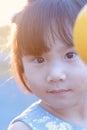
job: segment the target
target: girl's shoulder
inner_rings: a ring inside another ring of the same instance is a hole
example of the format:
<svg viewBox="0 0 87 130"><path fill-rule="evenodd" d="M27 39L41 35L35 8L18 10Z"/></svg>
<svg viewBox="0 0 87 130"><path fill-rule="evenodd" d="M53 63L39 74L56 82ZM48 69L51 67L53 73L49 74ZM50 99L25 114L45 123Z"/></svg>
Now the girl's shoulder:
<svg viewBox="0 0 87 130"><path fill-rule="evenodd" d="M39 101L35 103L28 108L21 114L12 121L10 125L14 125L13 124L18 122L22 122L22 123L22 127L26 127L25 126L26 125L27 128L25 130L35 129L40 130L59 130L57 129L66 130L87 130L87 128L81 128L81 127L74 124L72 124L61 119L60 119L57 117L53 115L45 109L40 105L40 101ZM21 125L20 123L17 125ZM12 129L10 130L14 130L16 129ZM25 124L25 125L24 124L23 126L23 122Z"/></svg>
<svg viewBox="0 0 87 130"><path fill-rule="evenodd" d="M30 128L26 126L23 122L18 122L20 121L16 122L13 124L9 126L8 130L21 130L19 129L24 130L30 130Z"/></svg>

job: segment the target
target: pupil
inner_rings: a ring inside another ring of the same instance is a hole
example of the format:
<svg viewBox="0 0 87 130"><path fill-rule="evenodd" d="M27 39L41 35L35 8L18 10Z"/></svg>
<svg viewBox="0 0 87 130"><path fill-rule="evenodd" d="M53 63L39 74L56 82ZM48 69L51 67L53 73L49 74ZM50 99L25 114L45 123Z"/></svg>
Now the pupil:
<svg viewBox="0 0 87 130"><path fill-rule="evenodd" d="M73 53L67 53L67 57L70 58L74 57L73 56Z"/></svg>
<svg viewBox="0 0 87 130"><path fill-rule="evenodd" d="M40 57L37 59L39 63L41 63L45 60L44 59Z"/></svg>

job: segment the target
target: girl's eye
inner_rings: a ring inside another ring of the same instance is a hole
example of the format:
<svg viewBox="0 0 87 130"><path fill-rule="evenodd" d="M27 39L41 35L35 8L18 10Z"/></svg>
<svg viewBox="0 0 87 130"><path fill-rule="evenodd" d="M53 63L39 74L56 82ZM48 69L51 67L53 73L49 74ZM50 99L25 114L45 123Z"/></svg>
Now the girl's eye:
<svg viewBox="0 0 87 130"><path fill-rule="evenodd" d="M66 55L64 57L64 58L69 59L75 58L77 55L75 52L70 52L66 53Z"/></svg>
<svg viewBox="0 0 87 130"><path fill-rule="evenodd" d="M45 59L42 57L36 57L34 60L35 63L41 63L45 62Z"/></svg>

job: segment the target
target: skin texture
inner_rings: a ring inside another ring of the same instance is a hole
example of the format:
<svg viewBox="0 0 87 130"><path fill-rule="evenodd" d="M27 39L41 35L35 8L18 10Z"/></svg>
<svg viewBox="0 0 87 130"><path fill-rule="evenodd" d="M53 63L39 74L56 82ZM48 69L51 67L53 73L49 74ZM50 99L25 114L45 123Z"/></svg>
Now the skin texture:
<svg viewBox="0 0 87 130"><path fill-rule="evenodd" d="M49 111L55 115L59 117L70 121L81 125L86 125L85 121L87 121L87 114L86 107L87 109L87 104L85 100L87 96L87 66L79 57L76 53L74 48L72 47L67 47L60 41L56 40L54 45L53 45L48 53L46 53L39 57L29 56L24 56L22 59L24 67L25 75L27 82L28 85L34 94L38 96L38 97L42 99L42 101L41 105L47 109ZM84 121L82 121L83 119L84 116ZM82 112L83 110L83 114ZM85 118L86 116L86 120Z"/></svg>
<svg viewBox="0 0 87 130"><path fill-rule="evenodd" d="M42 99L41 105L50 112L55 115L67 121L75 123L82 126L87 126L87 104L85 99L87 99L87 66L80 58L76 53L74 47L65 46L62 42L57 39L56 41L55 39L55 44L52 45L49 52L45 53L42 55L38 57L27 55L29 56L23 56L22 59L23 64L24 68L24 75L28 85L33 93L34 94L40 98ZM8 130L19 130L21 126L21 130L29 130L26 125L20 122L16 122L18 123L14 123L14 125ZM53 40L50 40L50 42L53 42Z"/></svg>

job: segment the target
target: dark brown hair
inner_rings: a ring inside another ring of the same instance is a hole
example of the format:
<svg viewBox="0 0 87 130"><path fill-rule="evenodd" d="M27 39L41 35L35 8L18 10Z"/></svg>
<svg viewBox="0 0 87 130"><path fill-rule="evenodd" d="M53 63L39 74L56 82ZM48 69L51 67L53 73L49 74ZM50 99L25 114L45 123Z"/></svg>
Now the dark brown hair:
<svg viewBox="0 0 87 130"><path fill-rule="evenodd" d="M14 36L13 45L12 43L13 56L12 54L13 66L14 72L17 78L18 79L20 80L26 90L30 91L29 87L27 86L23 76L24 71L21 58L22 58L23 55L33 55L37 56L42 54L45 52L49 51L49 47L50 41L48 44L45 39L48 38L49 40L49 32L51 33L53 40L55 35L58 39L60 39L65 44L71 46L73 45L72 34L70 30L70 26L72 30L77 15L81 9L87 2L87 0L33 0L32 2L28 3L28 4L20 14L20 18L18 15L18 19L16 23L16 32ZM56 31L54 31L53 26L55 26L56 27ZM53 24L54 23L56 24Z"/></svg>

